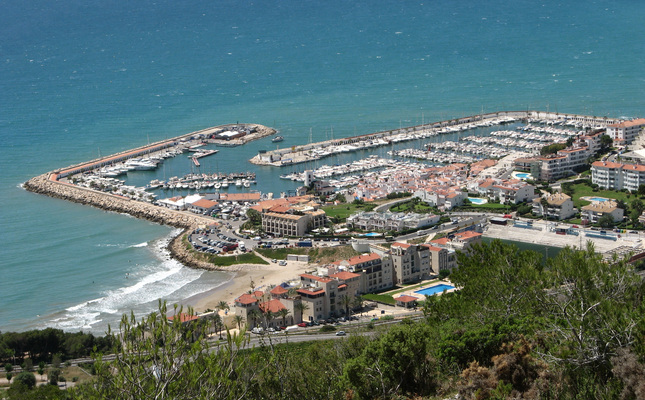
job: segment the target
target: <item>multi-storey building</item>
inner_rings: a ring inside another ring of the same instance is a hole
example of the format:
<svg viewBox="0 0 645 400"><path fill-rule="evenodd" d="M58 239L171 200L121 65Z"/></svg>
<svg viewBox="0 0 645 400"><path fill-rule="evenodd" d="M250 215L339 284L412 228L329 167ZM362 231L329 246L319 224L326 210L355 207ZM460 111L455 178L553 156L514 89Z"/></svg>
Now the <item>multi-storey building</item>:
<svg viewBox="0 0 645 400"><path fill-rule="evenodd" d="M616 190L621 190L626 189L632 191L637 191L640 185L645 184L645 165L635 164L626 164L603 161L597 161L592 164L591 173L592 171L592 183L596 184L603 189Z"/></svg>
<svg viewBox="0 0 645 400"><path fill-rule="evenodd" d="M539 198L533 199L533 213L547 218L554 218L560 220L572 217L576 212L571 197L563 193L555 193Z"/></svg>
<svg viewBox="0 0 645 400"><path fill-rule="evenodd" d="M265 232L280 236L303 236L307 231L325 226L326 222L326 213L322 210L295 211L292 209L287 209L282 212L270 211L262 213L262 227Z"/></svg>
<svg viewBox="0 0 645 400"><path fill-rule="evenodd" d="M392 259L388 257L382 257L375 253L371 253L354 257L347 260L337 261L332 264L342 267L351 272L357 273L361 275L361 280L360 293L370 293L380 291L394 286Z"/></svg>
<svg viewBox="0 0 645 400"><path fill-rule="evenodd" d="M624 215L624 210L617 207L617 203L614 201L604 201L600 202L593 202L587 206L583 206L581 211L583 223L597 223L600 218L607 214L611 215L614 222L618 222L622 220Z"/></svg>
<svg viewBox="0 0 645 400"><path fill-rule="evenodd" d="M396 242L391 247L391 252L392 262L394 269L394 284L415 282L420 280L429 278L431 273L430 262L430 253L428 248L424 246Z"/></svg>
<svg viewBox="0 0 645 400"><path fill-rule="evenodd" d="M644 117L639 119L635 119L630 121L626 121L615 124L609 125L607 127L607 135L611 137L617 144L630 144L645 126L645 121Z"/></svg>
<svg viewBox="0 0 645 400"><path fill-rule="evenodd" d="M431 214L402 213L382 212L384 213L374 212L360 212L347 217L347 226L357 228L364 230L397 231L420 228L436 224L439 220L439 216Z"/></svg>
<svg viewBox="0 0 645 400"><path fill-rule="evenodd" d="M439 247L428 244L422 244L422 246L428 248L430 257L430 267L432 275L438 275L442 270L446 270L450 271L457 267L456 258L456 254L454 249L450 249L444 248Z"/></svg>

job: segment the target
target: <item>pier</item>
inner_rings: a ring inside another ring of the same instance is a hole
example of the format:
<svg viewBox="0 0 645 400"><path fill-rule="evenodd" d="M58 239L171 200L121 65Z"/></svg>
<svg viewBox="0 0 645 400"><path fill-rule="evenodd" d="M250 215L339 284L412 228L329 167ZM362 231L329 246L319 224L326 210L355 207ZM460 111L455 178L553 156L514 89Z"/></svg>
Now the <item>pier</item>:
<svg viewBox="0 0 645 400"><path fill-rule="evenodd" d="M245 142L268 136L277 133L274 129L256 124L229 124L204 129L108 156L48 172L33 178L24 183L23 187L29 191L82 204L93 206L104 210L128 214L136 217L171 226L183 228L191 228L216 223L213 219L187 212L173 210L144 201L132 199L121 195L99 191L94 189L73 184L72 179L74 175L90 172L138 157L151 155L175 149L185 150L196 142L211 141L210 136L234 127L249 129L252 133L245 135Z"/></svg>
<svg viewBox="0 0 645 400"><path fill-rule="evenodd" d="M478 127L499 125L514 122L520 120L540 120L574 126L582 129L603 128L608 125L620 122L620 120L611 118L539 111L499 111L460 118L428 123L420 125L337 139L295 146L288 148L269 151L262 151L249 161L254 164L280 167L318 160L330 155L361 150L448 133L453 133Z"/></svg>

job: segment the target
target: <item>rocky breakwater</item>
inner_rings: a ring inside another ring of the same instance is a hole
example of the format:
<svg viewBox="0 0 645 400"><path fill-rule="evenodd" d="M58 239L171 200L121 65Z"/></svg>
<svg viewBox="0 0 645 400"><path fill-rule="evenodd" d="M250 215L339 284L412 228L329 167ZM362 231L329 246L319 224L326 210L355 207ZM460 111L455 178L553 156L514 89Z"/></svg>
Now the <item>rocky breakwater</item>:
<svg viewBox="0 0 645 400"><path fill-rule="evenodd" d="M154 222L185 229L180 235L170 242L168 248L173 258L190 267L209 269L217 269L212 264L197 258L188 250L182 240L185 235L197 227L215 224L214 220L209 218L181 211L177 211L111 194L80 187L52 179L53 174L49 173L32 178L22 186L28 191L99 208L103 210L127 214Z"/></svg>

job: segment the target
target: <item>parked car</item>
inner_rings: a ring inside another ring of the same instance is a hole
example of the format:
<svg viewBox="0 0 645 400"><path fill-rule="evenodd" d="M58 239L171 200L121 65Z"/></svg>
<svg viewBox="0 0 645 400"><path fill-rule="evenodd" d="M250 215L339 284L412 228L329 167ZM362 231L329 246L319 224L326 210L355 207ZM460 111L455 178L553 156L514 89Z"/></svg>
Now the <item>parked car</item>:
<svg viewBox="0 0 645 400"><path fill-rule="evenodd" d="M337 333L336 331L336 336L344 336L346 335L345 331L338 331Z"/></svg>
<svg viewBox="0 0 645 400"><path fill-rule="evenodd" d="M302 322L296 325L300 326L298 327L306 327L309 325L305 322Z"/></svg>

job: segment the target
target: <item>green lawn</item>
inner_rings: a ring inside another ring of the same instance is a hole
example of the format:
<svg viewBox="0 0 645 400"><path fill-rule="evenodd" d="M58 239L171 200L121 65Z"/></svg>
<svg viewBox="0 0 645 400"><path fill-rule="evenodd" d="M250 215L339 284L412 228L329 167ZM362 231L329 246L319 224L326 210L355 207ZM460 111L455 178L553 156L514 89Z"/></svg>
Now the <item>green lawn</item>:
<svg viewBox="0 0 645 400"><path fill-rule="evenodd" d="M413 200L398 204L390 208L390 211L395 212L411 212L420 213L439 212L435 208L430 206L426 203Z"/></svg>
<svg viewBox="0 0 645 400"><path fill-rule="evenodd" d="M215 265L220 266L229 266L239 264L259 264L266 265L270 264L260 257L253 253L246 253L241 255L235 256L221 256L209 255L208 260Z"/></svg>
<svg viewBox="0 0 645 400"><path fill-rule="evenodd" d="M623 192L607 190L601 190L595 191L589 186L583 183L572 185L574 192L572 197L575 207L581 207L590 204L590 201L581 200L580 197L584 197L588 196L593 197L602 197L609 198L617 200L621 200L628 204L632 200L637 198L637 196L631 195L628 199L627 193Z"/></svg>
<svg viewBox="0 0 645 400"><path fill-rule="evenodd" d="M347 217L359 211L370 211L374 209L377 205L371 203L359 204L347 203L349 204L343 204L331 206L322 207L322 210L326 212L327 217L332 218L336 217L343 221L345 221Z"/></svg>
<svg viewBox="0 0 645 400"><path fill-rule="evenodd" d="M380 302L391 305L395 305L396 303L392 295L384 294L365 294L361 296L366 300L369 301L375 301Z"/></svg>
<svg viewBox="0 0 645 400"><path fill-rule="evenodd" d="M260 248L255 250L267 258L281 260L286 259L288 254L292 254L303 255L309 254L312 248L264 248Z"/></svg>

